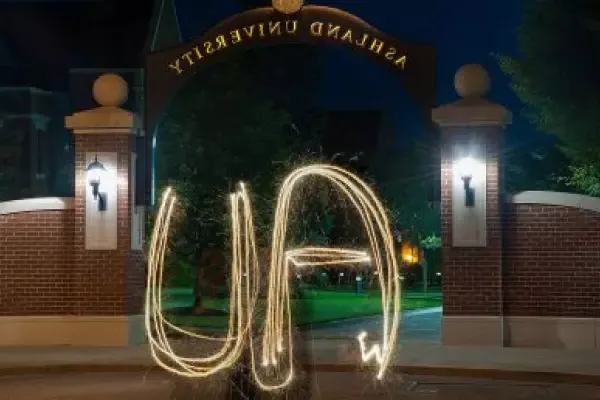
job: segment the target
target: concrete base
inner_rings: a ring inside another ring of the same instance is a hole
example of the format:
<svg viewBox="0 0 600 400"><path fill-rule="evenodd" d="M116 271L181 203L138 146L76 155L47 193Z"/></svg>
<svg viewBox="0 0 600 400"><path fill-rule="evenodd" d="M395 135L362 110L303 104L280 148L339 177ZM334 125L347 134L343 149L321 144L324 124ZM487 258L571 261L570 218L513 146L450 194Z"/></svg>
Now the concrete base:
<svg viewBox="0 0 600 400"><path fill-rule="evenodd" d="M111 346L126 346L142 344L146 341L143 315L133 315L131 316L12 316L0 317L0 346Z"/></svg>
<svg viewBox="0 0 600 400"><path fill-rule="evenodd" d="M489 347L502 346L502 322L500 317L492 316L443 316L442 321L442 344L448 346L484 346Z"/></svg>
<svg viewBox="0 0 600 400"><path fill-rule="evenodd" d="M444 316L442 323L442 344L449 346L499 346L555 349L578 350L600 349L600 319L592 318L530 317L532 316L516 317L476 316Z"/></svg>

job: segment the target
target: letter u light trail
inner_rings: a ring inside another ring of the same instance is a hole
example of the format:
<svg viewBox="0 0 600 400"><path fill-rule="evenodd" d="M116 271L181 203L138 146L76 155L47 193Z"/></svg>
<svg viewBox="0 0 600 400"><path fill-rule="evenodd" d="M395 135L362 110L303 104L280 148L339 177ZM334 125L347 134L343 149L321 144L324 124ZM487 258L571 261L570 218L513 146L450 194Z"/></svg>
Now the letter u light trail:
<svg viewBox="0 0 600 400"><path fill-rule="evenodd" d="M233 366L240 358L246 344L249 344L251 369L257 384L264 390L276 390L290 384L294 376L294 347L290 298L290 268L319 265L370 263L377 270L381 291L383 322L382 342L367 348L367 332L361 332L357 335L363 363L375 358L378 379L382 379L394 353L398 337L401 287L393 240L384 207L371 189L357 176L339 167L319 164L299 168L288 175L281 186L275 211L268 279L266 306L262 330L255 332L255 311L260 288L260 270L255 239L255 229L249 195L242 182L236 192L230 195L232 232L231 285L229 319L227 335L217 338L189 331L170 323L163 314L162 291L165 252L167 248L169 230L176 200L171 188L164 192L153 231L150 247L145 310L145 324L153 358L158 365L171 372L186 377L206 377ZM369 241L370 252L340 248L309 247L286 249L286 238L291 199L295 189L309 177L325 178L344 194L359 214ZM205 340L218 346L211 354L195 358L177 354L166 335L167 328L189 337Z"/></svg>

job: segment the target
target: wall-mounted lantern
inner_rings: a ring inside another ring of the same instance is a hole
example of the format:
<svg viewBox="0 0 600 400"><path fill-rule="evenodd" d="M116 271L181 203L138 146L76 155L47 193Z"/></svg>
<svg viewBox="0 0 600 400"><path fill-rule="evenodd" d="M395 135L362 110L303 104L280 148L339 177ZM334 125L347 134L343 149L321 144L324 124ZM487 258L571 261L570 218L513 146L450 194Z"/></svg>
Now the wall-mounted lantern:
<svg viewBox="0 0 600 400"><path fill-rule="evenodd" d="M475 206L475 189L471 186L472 184L473 175L477 167L477 162L473 158L469 157L465 157L460 160L457 164L458 172L462 180L465 193L465 207L471 208Z"/></svg>
<svg viewBox="0 0 600 400"><path fill-rule="evenodd" d="M107 171L103 164L97 160L97 156L95 156L94 161L89 164L86 169L88 182L92 188L92 192L94 199L98 201L98 211L106 211L107 201L107 193L101 193L99 189L101 182L106 179Z"/></svg>

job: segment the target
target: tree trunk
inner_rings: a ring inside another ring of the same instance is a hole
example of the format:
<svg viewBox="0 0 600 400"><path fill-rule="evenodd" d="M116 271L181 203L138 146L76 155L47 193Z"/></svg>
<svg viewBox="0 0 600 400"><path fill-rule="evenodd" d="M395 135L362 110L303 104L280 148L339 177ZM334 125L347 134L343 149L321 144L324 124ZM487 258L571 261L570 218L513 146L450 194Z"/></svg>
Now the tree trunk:
<svg viewBox="0 0 600 400"><path fill-rule="evenodd" d="M220 249L208 249L203 252L197 265L194 270L194 303L193 308L195 314L200 314L208 310L202 306L203 295L215 296L217 284L221 283L225 283L224 272L225 259ZM209 293L204 292L208 289Z"/></svg>
<svg viewBox="0 0 600 400"><path fill-rule="evenodd" d="M197 314L204 312L204 308L202 304L202 291L201 287L202 279L202 267L199 265L195 267L194 272L195 277L194 282L194 286L193 291L194 295L193 312Z"/></svg>
<svg viewBox="0 0 600 400"><path fill-rule="evenodd" d="M268 297L268 273L270 265L270 248L265 247L263 248L259 248L257 254L258 258L260 279L259 292L259 297L264 299Z"/></svg>
<svg viewBox="0 0 600 400"><path fill-rule="evenodd" d="M428 263L426 257L423 257L422 264L422 272L423 278L422 276L423 282L423 290L426 295L428 292L428 279L429 275L428 270Z"/></svg>

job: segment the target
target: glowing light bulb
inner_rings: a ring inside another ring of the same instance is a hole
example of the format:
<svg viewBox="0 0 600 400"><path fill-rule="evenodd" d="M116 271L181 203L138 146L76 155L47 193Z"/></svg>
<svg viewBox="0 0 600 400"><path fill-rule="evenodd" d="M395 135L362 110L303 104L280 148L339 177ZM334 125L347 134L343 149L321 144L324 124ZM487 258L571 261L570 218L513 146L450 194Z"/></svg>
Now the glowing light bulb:
<svg viewBox="0 0 600 400"><path fill-rule="evenodd" d="M477 161L470 157L466 157L461 159L457 162L456 167L457 171L461 178L471 178L475 172L478 167Z"/></svg>

